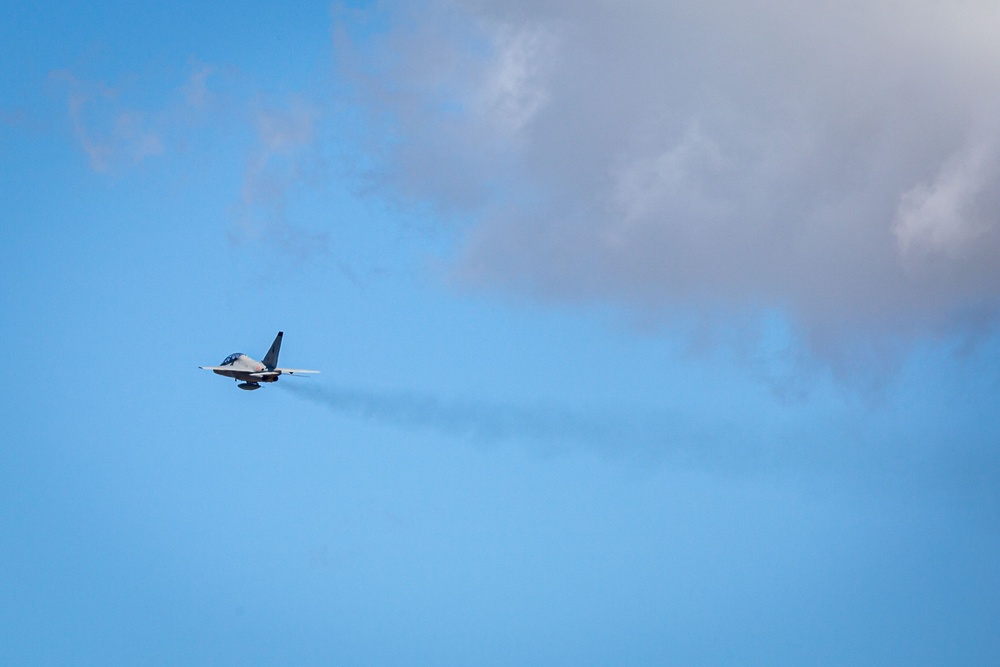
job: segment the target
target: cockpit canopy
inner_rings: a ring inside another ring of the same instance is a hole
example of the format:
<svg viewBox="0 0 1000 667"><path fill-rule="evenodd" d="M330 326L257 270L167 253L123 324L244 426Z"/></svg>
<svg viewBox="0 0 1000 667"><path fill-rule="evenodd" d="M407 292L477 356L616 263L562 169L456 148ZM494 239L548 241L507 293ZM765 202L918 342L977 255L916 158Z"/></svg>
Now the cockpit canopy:
<svg viewBox="0 0 1000 667"><path fill-rule="evenodd" d="M236 361L242 356L245 356L241 353L237 352L230 355L225 358L221 365L223 366L232 364Z"/></svg>

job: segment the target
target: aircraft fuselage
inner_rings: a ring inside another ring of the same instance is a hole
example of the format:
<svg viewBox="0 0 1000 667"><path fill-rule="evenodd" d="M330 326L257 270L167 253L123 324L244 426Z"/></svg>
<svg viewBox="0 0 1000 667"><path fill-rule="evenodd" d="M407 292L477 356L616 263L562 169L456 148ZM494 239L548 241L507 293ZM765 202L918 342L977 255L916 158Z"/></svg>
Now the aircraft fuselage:
<svg viewBox="0 0 1000 667"><path fill-rule="evenodd" d="M220 375L253 384L261 382L276 382L280 374L270 370L262 363L244 354L236 353L227 358L220 367L212 369L214 373Z"/></svg>

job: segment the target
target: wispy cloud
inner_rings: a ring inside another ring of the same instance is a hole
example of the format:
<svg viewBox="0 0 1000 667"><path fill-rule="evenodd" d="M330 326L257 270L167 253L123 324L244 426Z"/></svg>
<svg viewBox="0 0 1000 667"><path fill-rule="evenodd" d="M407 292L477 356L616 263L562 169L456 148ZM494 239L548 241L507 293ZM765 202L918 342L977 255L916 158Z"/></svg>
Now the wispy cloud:
<svg viewBox="0 0 1000 667"><path fill-rule="evenodd" d="M77 145L86 155L91 169L102 174L117 174L140 165L148 160L177 150L185 145L189 131L201 123L215 98L211 92L210 79L218 74L216 66L191 61L189 74L183 82L166 89L166 95L152 104L136 98L130 86L116 86L103 81L82 78L70 69L57 70L50 73L49 78L64 88L66 98L68 117Z"/></svg>
<svg viewBox="0 0 1000 667"><path fill-rule="evenodd" d="M93 171L114 176L167 153L186 151L193 136L205 126L233 133L249 127L251 131L242 183L231 208L235 222L228 234L233 243L260 243L294 258L302 259L325 253L329 242L324 232L309 231L289 219L289 194L299 186L316 182L320 169L317 128L321 110L302 96L290 96L278 105L262 106L259 92L225 90L222 94L215 90L219 82L233 84L223 68L192 59L186 79L174 86L155 104L128 103L123 89L98 81L84 80L68 69L51 72L50 78L65 87L69 120L78 146L85 154Z"/></svg>
<svg viewBox="0 0 1000 667"><path fill-rule="evenodd" d="M162 133L154 127L144 112L124 107L120 101L120 91L101 82L80 80L69 70L61 70L52 73L50 77L66 86L69 117L77 143L88 157L90 167L96 172L107 173L140 163L148 157L159 155L165 151Z"/></svg>
<svg viewBox="0 0 1000 667"><path fill-rule="evenodd" d="M208 105L213 97L208 85L209 78L217 73L217 66L196 62L192 66L192 72L187 82L180 87L187 105L196 108L202 108Z"/></svg>
<svg viewBox="0 0 1000 667"><path fill-rule="evenodd" d="M28 124L28 116L22 109L0 108L0 130L7 128L17 128Z"/></svg>
<svg viewBox="0 0 1000 667"><path fill-rule="evenodd" d="M276 246L289 255L304 260L316 254L324 254L328 248L328 239L325 233L311 232L288 220L287 211L289 195L296 187L317 177L319 163L316 134L319 111L316 106L301 98L293 98L283 107L260 109L255 113L255 145L248 158L236 218L236 226L229 236L233 242L258 241Z"/></svg>

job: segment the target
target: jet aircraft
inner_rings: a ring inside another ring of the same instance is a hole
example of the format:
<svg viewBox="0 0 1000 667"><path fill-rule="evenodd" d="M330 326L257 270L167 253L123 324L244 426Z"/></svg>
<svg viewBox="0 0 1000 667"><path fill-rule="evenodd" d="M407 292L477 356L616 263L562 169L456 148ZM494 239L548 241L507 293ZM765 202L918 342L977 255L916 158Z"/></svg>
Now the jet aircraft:
<svg viewBox="0 0 1000 667"><path fill-rule="evenodd" d="M320 372L315 370L309 370L278 368L277 363L283 334L280 330L262 361L258 361L242 353L234 353L225 358L220 366L198 367L201 369L210 370L219 375L234 378L238 383L238 388L245 390L255 390L260 388L260 383L275 383L281 375L314 374Z"/></svg>

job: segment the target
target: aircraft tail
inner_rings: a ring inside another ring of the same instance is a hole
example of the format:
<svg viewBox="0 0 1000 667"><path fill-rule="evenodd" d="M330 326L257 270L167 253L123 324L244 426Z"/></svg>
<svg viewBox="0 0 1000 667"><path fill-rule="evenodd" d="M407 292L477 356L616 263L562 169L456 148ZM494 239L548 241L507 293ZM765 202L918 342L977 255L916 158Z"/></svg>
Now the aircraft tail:
<svg viewBox="0 0 1000 667"><path fill-rule="evenodd" d="M273 370L277 366L279 353L283 334L280 330L277 335L262 362L269 370Z"/></svg>

